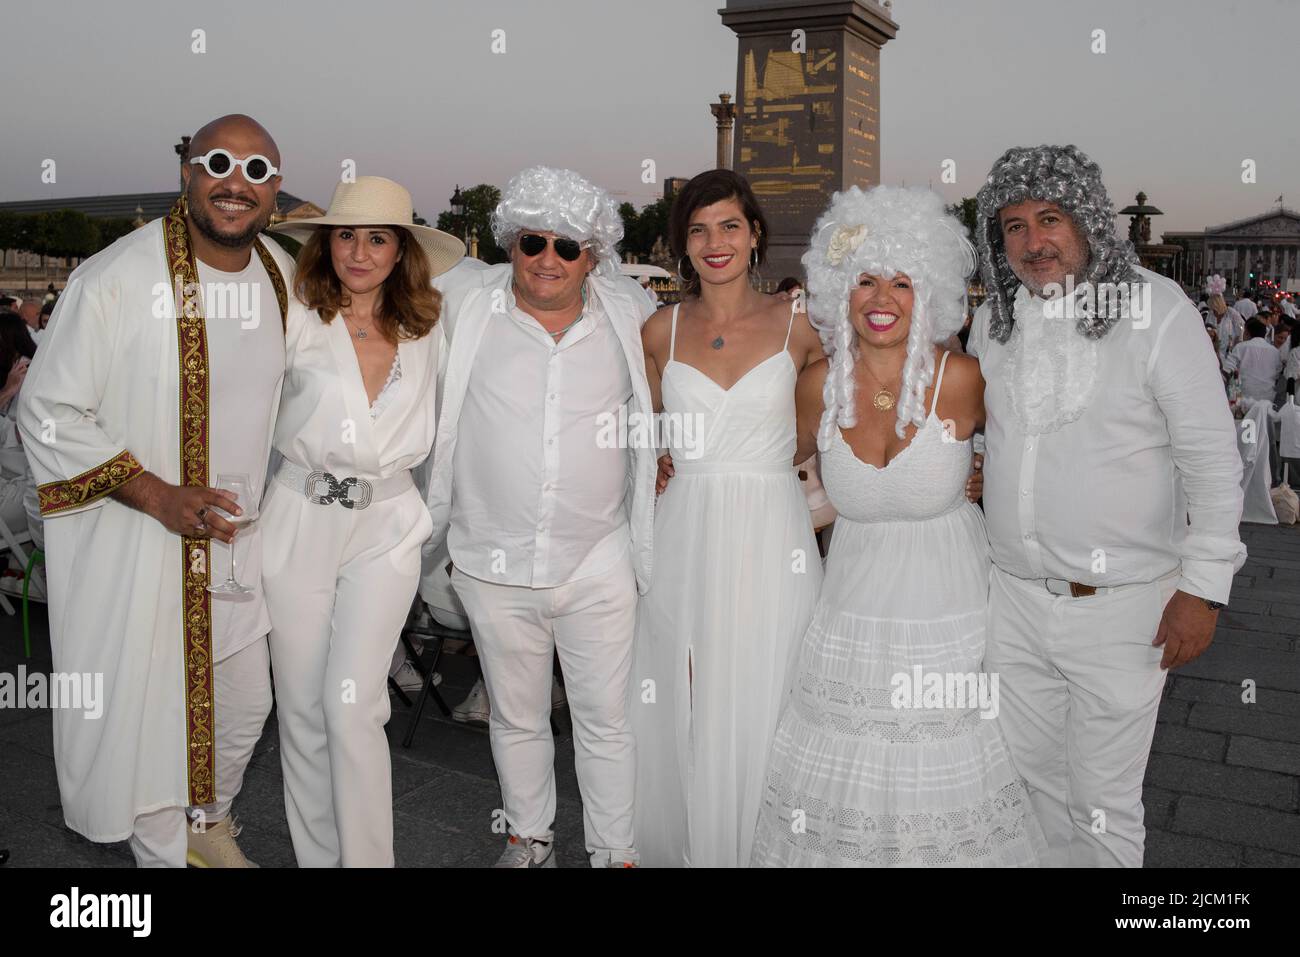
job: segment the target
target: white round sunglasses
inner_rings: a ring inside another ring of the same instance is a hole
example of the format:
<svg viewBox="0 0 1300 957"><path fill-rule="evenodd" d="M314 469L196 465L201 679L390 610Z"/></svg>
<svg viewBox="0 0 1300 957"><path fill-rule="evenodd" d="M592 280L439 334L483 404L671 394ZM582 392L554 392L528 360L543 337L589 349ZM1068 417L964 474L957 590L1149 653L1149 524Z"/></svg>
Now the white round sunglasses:
<svg viewBox="0 0 1300 957"><path fill-rule="evenodd" d="M203 155L189 160L191 165L202 165L209 176L218 179L227 178L236 167L240 167L244 178L250 185L259 185L280 172L266 156L254 154L242 159L235 158L227 149L215 148Z"/></svg>

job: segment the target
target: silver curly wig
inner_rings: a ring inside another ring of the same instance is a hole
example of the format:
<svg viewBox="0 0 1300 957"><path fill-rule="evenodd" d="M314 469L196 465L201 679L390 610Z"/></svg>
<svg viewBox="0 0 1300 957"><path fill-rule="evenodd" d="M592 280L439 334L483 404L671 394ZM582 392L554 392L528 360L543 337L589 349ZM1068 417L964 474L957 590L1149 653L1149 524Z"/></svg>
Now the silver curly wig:
<svg viewBox="0 0 1300 957"><path fill-rule="evenodd" d="M622 240L624 227L614 202L606 191L594 185L572 170L536 166L520 172L509 181L491 220L495 242L503 249L512 249L520 233L529 230L545 231L588 244L597 260L596 272L610 278L619 274L620 257L616 245Z"/></svg>
<svg viewBox="0 0 1300 957"><path fill-rule="evenodd" d="M818 332L831 365L824 386L824 411L818 435L818 448L825 452L836 428L856 425L854 368L858 341L849 314L849 297L863 272L888 278L904 272L913 285L913 304L902 384L897 410L896 434L902 439L907 424L925 425L925 392L934 379L934 343L945 340L963 326L966 310L966 279L975 269L975 253L960 222L948 214L940 197L927 189L878 186L865 192L856 186L836 194L814 228L810 250L802 257L808 281L809 319Z"/></svg>
<svg viewBox="0 0 1300 957"><path fill-rule="evenodd" d="M1075 146L1011 147L995 164L977 196L977 245L982 276L991 309L989 335L1005 344L1013 328L1013 300L1020 281L1009 266L998 213L1004 208L1030 199L1053 203L1066 213L1087 239L1090 255L1088 271L1080 282L1117 284L1136 281L1137 257L1130 241L1115 237L1113 208L1101 177L1101 169ZM1082 317L1076 324L1077 331L1088 338L1099 339L1122 317L1116 297L1099 296L1095 315Z"/></svg>

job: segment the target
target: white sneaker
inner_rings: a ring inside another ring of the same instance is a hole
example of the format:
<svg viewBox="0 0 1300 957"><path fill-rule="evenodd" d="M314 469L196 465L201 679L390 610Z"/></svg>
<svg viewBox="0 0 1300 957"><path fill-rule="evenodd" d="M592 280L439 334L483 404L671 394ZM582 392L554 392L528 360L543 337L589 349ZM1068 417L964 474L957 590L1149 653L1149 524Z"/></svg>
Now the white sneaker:
<svg viewBox="0 0 1300 957"><path fill-rule="evenodd" d="M230 817L209 823L201 830L195 831L193 824L187 827L188 834L187 863L197 868L254 868L258 866L245 857L235 839L242 832L239 822Z"/></svg>
<svg viewBox="0 0 1300 957"><path fill-rule="evenodd" d="M452 710L452 717L456 722L478 725L486 725L490 718L491 709L483 678L480 677L466 698Z"/></svg>
<svg viewBox="0 0 1300 957"><path fill-rule="evenodd" d="M556 868L553 850L553 843L532 839L524 839L512 834L508 839L507 848L493 867L497 868Z"/></svg>
<svg viewBox="0 0 1300 957"><path fill-rule="evenodd" d="M419 693L423 685L423 677L410 661L406 660L396 673L392 676L399 688L408 693ZM432 683L435 687L442 683L442 675L435 671Z"/></svg>

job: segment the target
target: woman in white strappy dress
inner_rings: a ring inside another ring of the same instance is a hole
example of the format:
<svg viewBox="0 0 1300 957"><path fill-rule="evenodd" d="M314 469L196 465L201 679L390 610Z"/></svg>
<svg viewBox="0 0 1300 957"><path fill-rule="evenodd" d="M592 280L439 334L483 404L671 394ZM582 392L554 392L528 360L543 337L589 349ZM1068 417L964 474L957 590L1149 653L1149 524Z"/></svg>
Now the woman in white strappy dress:
<svg viewBox="0 0 1300 957"><path fill-rule="evenodd" d="M775 736L752 859L756 866L1034 866L1044 846L1022 782L1012 768L996 721L996 684L981 674L989 568L988 548L982 513L963 494L971 459L971 434L983 421L983 382L976 361L935 347L960 326L973 254L960 226L929 190L881 187L837 193L806 254L813 321L823 335L829 357L801 375L797 397L801 453L820 448L822 480L838 515L817 611L799 650L792 691Z"/></svg>
<svg viewBox="0 0 1300 957"><path fill-rule="evenodd" d="M791 653L810 619L822 573L808 508L795 470L794 388L799 371L822 356L820 343L802 311L751 288L750 269L762 258L766 230L757 203L742 177L722 169L696 176L677 198L671 231L690 261L691 288L699 292L649 318L643 331L651 391L671 427L664 442L672 451L671 479L656 506L654 579L639 608L629 713L637 745L635 832L642 863L649 866L745 866L748 862L768 748L780 709Z"/></svg>

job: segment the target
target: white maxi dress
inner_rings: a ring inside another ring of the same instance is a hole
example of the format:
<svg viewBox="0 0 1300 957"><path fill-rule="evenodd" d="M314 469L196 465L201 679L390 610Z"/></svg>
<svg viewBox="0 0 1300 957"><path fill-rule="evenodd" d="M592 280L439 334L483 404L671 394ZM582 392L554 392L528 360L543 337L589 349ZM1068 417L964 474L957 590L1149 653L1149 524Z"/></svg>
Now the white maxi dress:
<svg viewBox="0 0 1300 957"><path fill-rule="evenodd" d="M703 438L695 458L674 452L674 475L655 509L655 577L638 610L629 714L637 744L636 839L644 866L747 866L761 797L765 765L786 688L793 653L812 616L822 570L807 503L792 462L796 446L794 389L798 371L786 347L752 368L726 391L700 371L675 359L676 309L662 384L663 408L668 415L702 415Z"/></svg>

